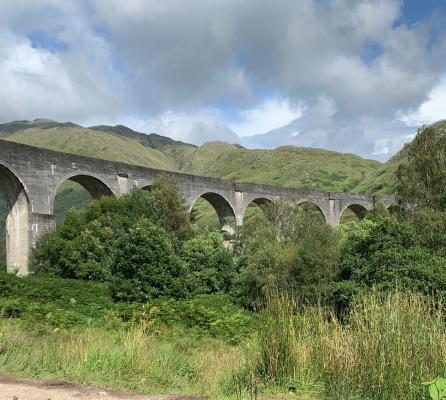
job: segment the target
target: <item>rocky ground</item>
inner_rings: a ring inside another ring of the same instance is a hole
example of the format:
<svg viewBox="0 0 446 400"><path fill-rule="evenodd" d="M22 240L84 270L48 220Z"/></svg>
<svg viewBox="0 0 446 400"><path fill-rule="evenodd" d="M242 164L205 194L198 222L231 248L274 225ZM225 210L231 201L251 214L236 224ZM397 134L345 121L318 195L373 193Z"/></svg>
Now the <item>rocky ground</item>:
<svg viewBox="0 0 446 400"><path fill-rule="evenodd" d="M25 379L12 377L4 374L0 374L0 400L204 400L204 398L177 395L167 396L144 396L132 395L121 392L95 386L74 384L69 382L49 380L51 381Z"/></svg>

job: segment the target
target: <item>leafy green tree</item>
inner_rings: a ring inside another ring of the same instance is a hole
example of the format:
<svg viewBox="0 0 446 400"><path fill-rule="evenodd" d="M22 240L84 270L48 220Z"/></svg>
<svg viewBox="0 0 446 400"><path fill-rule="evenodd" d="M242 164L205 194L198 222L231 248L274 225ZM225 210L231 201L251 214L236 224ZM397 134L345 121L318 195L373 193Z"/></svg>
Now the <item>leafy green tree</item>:
<svg viewBox="0 0 446 400"><path fill-rule="evenodd" d="M235 275L235 265L233 257L230 251L224 247L223 238L221 234L216 232L206 234L202 234L183 242L181 252L181 257L187 269L188 274L186 278L186 282L191 293L196 294L203 294L230 291Z"/></svg>
<svg viewBox="0 0 446 400"><path fill-rule="evenodd" d="M160 212L161 224L166 230L173 233L178 239L183 240L192 236L192 227L190 221L190 217L186 208L185 201L180 192L177 179L167 175L163 175L155 181L151 187L150 191L154 198L156 206Z"/></svg>
<svg viewBox="0 0 446 400"><path fill-rule="evenodd" d="M133 225L128 232L121 236L117 243L111 268L112 278L111 290L114 298L118 300L141 302L164 296L176 298L180 298L186 295L184 288L185 268L179 257L175 253L171 238L164 228L147 219L143 219Z"/></svg>
<svg viewBox="0 0 446 400"><path fill-rule="evenodd" d="M401 163L397 171L398 185L398 196L400 201L405 208L421 207L425 207L441 211L446 210L446 127L441 123L421 128L413 141L404 148L404 152L406 156L406 160Z"/></svg>
<svg viewBox="0 0 446 400"><path fill-rule="evenodd" d="M353 286L363 291L375 286L382 289L392 289L396 287L417 290L427 294L437 293L443 295L446 287L446 259L434 255L424 246L422 240L412 225L405 222L401 223L394 217L383 210L377 210L355 226L351 226L342 247L340 278L343 287L347 288L351 293ZM342 296L342 291L336 294ZM347 286L344 282L350 282Z"/></svg>
<svg viewBox="0 0 446 400"><path fill-rule="evenodd" d="M240 292L239 296L249 305L253 305L272 290L293 292L310 301L324 294L326 286L336 275L339 263L339 251L337 237L331 227L327 225L321 217L319 212L305 206L298 206L294 200L279 200L264 208L265 213L255 217L242 228L241 239L239 288Z"/></svg>

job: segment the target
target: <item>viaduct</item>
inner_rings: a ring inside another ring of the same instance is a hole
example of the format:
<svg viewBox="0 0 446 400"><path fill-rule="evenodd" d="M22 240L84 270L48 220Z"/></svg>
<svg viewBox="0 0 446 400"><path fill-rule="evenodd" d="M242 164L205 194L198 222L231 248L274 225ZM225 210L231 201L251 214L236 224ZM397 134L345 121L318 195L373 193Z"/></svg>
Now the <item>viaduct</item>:
<svg viewBox="0 0 446 400"><path fill-rule="evenodd" d="M251 203L261 204L285 196L297 197L299 203L312 203L318 207L328 224L337 225L344 210L349 208L359 216L374 208L377 197L363 194L323 192L304 189L287 188L247 183L232 182L214 178L169 172L144 167L68 154L0 140L0 190L3 194L9 210L6 222L7 271L16 271L20 274L28 274L28 260L31 248L41 234L52 230L55 226L55 218L53 213L55 197L59 187L67 180L75 181L81 185L95 198L112 195L119 196L126 193L133 188L147 188L162 174L168 174L177 178L186 202L190 210L199 197L204 198L213 206L219 217L221 224L226 217L233 217L238 225L242 224L245 211ZM379 198L387 208L394 203L393 197L387 196Z"/></svg>

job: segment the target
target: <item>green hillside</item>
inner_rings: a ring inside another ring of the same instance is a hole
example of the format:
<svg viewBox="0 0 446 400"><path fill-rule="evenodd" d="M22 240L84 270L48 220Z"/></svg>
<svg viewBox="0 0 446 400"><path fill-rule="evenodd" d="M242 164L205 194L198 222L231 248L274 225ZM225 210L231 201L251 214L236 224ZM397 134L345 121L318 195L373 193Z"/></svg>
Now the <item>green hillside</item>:
<svg viewBox="0 0 446 400"><path fill-rule="evenodd" d="M252 150L221 142L209 142L199 148L189 152L188 161L183 167L184 171L199 175L206 175L236 181L241 181L289 187L302 187L330 191L351 191L367 176L374 173L381 168L383 164L374 160L367 160L355 155L335 152L321 149L301 148L290 146L281 147L271 150Z"/></svg>
<svg viewBox="0 0 446 400"><path fill-rule="evenodd" d="M70 123L61 124L50 120L36 120L34 121L23 121L0 125L0 138L16 142L63 152L140 165L150 167L169 170L176 170L175 164L172 159L160 151L143 145L136 138L129 138L82 127L78 125Z"/></svg>

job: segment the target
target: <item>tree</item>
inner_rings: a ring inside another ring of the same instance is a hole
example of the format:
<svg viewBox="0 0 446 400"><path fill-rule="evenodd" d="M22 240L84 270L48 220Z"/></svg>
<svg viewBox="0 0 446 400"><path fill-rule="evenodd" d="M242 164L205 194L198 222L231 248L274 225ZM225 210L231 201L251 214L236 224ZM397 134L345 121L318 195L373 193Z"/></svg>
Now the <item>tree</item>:
<svg viewBox="0 0 446 400"><path fill-rule="evenodd" d="M176 254L170 236L165 229L146 219L142 219L134 224L117 242L111 269L112 274L111 285L112 294L115 299L124 301L143 302L164 296L176 298L183 298L186 294L184 288L185 269L180 259Z"/></svg>
<svg viewBox="0 0 446 400"><path fill-rule="evenodd" d="M307 206L299 206L295 199L285 199L276 201L265 207L263 215L258 215L250 221L242 228L241 239L240 274L239 278L240 292L239 296L249 305L253 305L271 290L294 292L306 300L311 301L324 294L326 286L336 275L339 263L339 254L338 241L334 231L321 217L319 212Z"/></svg>
<svg viewBox="0 0 446 400"><path fill-rule="evenodd" d="M216 232L210 232L212 233L202 234L182 243L181 256L188 273L186 280L190 292L194 294L202 294L220 292L226 292L230 290L235 276L235 265L233 257L229 250L224 247L222 234Z"/></svg>
<svg viewBox="0 0 446 400"><path fill-rule="evenodd" d="M190 217L186 208L185 201L180 192L177 179L167 175L163 175L155 181L151 187L150 191L154 198L157 207L160 212L161 220L161 225L168 231L173 233L178 239L183 240L192 236L192 229L190 221Z"/></svg>
<svg viewBox="0 0 446 400"><path fill-rule="evenodd" d="M392 289L396 287L417 290L427 294L437 293L443 295L446 287L446 259L432 254L427 247L423 246L423 242L413 226L406 222L400 222L384 210L376 210L356 225L350 227L342 247L341 266L339 281L350 291L352 287L362 288L363 291L373 287L384 289ZM346 287L345 282L351 282Z"/></svg>
<svg viewBox="0 0 446 400"><path fill-rule="evenodd" d="M421 128L412 143L405 147L404 152L406 156L406 160L401 163L397 171L398 185L398 198L404 208L425 207L441 211L446 210L446 125L443 123L433 125Z"/></svg>

